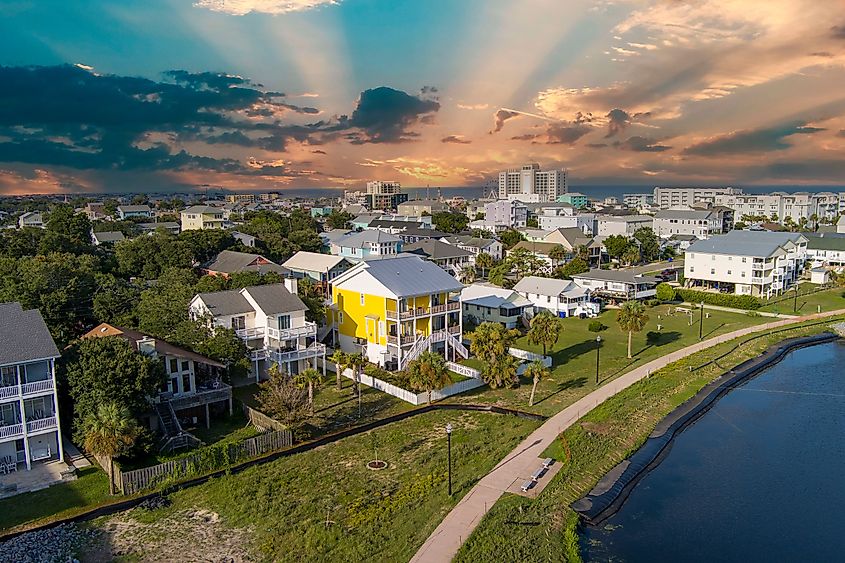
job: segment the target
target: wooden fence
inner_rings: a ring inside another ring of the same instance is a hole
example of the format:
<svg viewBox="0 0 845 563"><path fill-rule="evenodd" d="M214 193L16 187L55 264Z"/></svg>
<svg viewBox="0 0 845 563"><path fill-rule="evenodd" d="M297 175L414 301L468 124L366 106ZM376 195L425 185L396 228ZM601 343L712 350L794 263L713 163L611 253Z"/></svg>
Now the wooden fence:
<svg viewBox="0 0 845 563"><path fill-rule="evenodd" d="M230 466L265 453L290 447L293 442L291 431L285 430L266 432L238 443L213 445L202 448L192 455L153 466L124 472L120 470L115 470L115 482L119 490L124 494L132 494L170 481L175 482L191 477L201 475Z"/></svg>
<svg viewBox="0 0 845 563"><path fill-rule="evenodd" d="M263 413L243 403L243 411L248 420L254 427L263 432L268 430L279 431L283 431L287 430L284 424L269 417Z"/></svg>

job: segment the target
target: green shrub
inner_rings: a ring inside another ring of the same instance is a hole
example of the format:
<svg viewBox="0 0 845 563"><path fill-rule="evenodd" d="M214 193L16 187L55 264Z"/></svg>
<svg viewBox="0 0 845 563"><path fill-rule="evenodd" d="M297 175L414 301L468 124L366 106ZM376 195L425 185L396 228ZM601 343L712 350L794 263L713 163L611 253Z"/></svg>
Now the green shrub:
<svg viewBox="0 0 845 563"><path fill-rule="evenodd" d="M595 333L603 331L608 327L598 320L591 320L588 326L588 330Z"/></svg>
<svg viewBox="0 0 845 563"><path fill-rule="evenodd" d="M687 289L677 289L676 293L679 298L691 303L699 303L704 302L705 304L750 310L755 310L761 307L762 303L758 298L748 295L742 295L715 293L706 292Z"/></svg>
<svg viewBox="0 0 845 563"><path fill-rule="evenodd" d="M658 305L660 305L661 301L660 299L649 299L644 301L644 304L648 307L654 307Z"/></svg>
<svg viewBox="0 0 845 563"><path fill-rule="evenodd" d="M746 314L747 316L752 317L760 317L762 316L759 312L755 311L748 311Z"/></svg>
<svg viewBox="0 0 845 563"><path fill-rule="evenodd" d="M676 293L675 288L667 283L659 283L656 288L656 298L661 301L667 302L670 301L674 301L676 298Z"/></svg>

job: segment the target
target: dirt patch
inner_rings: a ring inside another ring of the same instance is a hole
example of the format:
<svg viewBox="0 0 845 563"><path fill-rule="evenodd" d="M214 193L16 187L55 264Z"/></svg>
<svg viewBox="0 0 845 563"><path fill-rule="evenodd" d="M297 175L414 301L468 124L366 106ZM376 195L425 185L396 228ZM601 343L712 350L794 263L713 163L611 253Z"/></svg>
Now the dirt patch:
<svg viewBox="0 0 845 563"><path fill-rule="evenodd" d="M583 429L589 433L601 435L608 436L614 433L612 424L606 423L597 423L585 421L580 424Z"/></svg>
<svg viewBox="0 0 845 563"><path fill-rule="evenodd" d="M170 513L164 512L158 518L155 511L140 511L134 510L106 520L98 525L101 533L97 541L81 560L88 562L106 562L121 559L148 562L197 562L236 563L252 561L245 546L249 545L250 535L247 529L228 529L220 521L219 514L206 510L191 509Z"/></svg>

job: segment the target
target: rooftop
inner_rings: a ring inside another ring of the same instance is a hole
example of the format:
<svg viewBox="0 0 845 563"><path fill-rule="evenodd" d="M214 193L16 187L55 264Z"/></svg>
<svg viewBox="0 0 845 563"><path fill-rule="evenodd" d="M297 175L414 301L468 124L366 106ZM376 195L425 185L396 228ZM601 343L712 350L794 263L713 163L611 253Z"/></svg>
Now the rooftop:
<svg viewBox="0 0 845 563"><path fill-rule="evenodd" d="M807 242L807 238L799 233L759 231L733 230L726 234L714 236L704 240L698 241L690 245L686 252L691 253L702 253L762 257L769 257L773 255L787 243Z"/></svg>
<svg viewBox="0 0 845 563"><path fill-rule="evenodd" d="M353 248L359 248L368 243L396 243L401 242L400 238L387 232L375 229L369 229L363 231L351 234L337 241L337 244L342 247Z"/></svg>
<svg viewBox="0 0 845 563"><path fill-rule="evenodd" d="M346 258L340 256L309 252L303 251L299 251L286 261L283 266L290 269L297 270L321 272L326 272L336 267L343 262L347 262Z"/></svg>
<svg viewBox="0 0 845 563"><path fill-rule="evenodd" d="M659 280L655 277L638 274L630 270L614 270L593 269L584 273L573 275L573 279L584 279L602 281L607 281L636 284L643 283L652 283L656 284Z"/></svg>
<svg viewBox="0 0 845 563"><path fill-rule="evenodd" d="M194 352L174 345L141 332L116 326L111 325L107 323L102 323L81 337L83 338L119 336L126 340L137 352L139 341L146 339L152 339L157 353L161 355L168 355L195 361L216 367L221 368L225 367L224 364L207 357Z"/></svg>
<svg viewBox="0 0 845 563"><path fill-rule="evenodd" d="M210 271L226 273L227 274L250 271L262 273L274 272L282 274L288 274L289 270L260 255L227 250L223 250L204 268Z"/></svg>
<svg viewBox="0 0 845 563"><path fill-rule="evenodd" d="M334 287L339 288L364 272L381 284L395 296L400 297L459 291L463 288L462 284L435 264L418 256L404 254L376 260L361 262L334 280Z"/></svg>
<svg viewBox="0 0 845 563"><path fill-rule="evenodd" d="M434 239L427 239L415 243L409 244L404 247L405 252L423 255L433 260L467 257L473 256L473 253L454 245L450 244Z"/></svg>
<svg viewBox="0 0 845 563"><path fill-rule="evenodd" d="M14 364L59 357L60 355L47 326L38 309L24 310L20 304L16 302L9 303L0 303L0 351L0 365Z"/></svg>

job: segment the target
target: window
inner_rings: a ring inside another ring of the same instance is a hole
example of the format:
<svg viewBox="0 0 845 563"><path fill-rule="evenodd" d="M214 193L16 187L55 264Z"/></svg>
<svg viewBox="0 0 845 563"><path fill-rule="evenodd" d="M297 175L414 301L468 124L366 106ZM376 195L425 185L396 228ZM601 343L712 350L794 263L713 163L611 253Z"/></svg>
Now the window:
<svg viewBox="0 0 845 563"><path fill-rule="evenodd" d="M4 387L9 386L17 385L17 381L16 366L6 366L1 368L0 369L0 386Z"/></svg>
<svg viewBox="0 0 845 563"><path fill-rule="evenodd" d="M280 315L277 317L278 321L278 328L281 330L286 330L291 328L290 315Z"/></svg>
<svg viewBox="0 0 845 563"><path fill-rule="evenodd" d="M747 260L746 257L742 257L742 262L745 263L746 263Z"/></svg>
<svg viewBox="0 0 845 563"><path fill-rule="evenodd" d="M175 358L171 358L169 362L170 366L170 373L174 373L178 372L178 360Z"/></svg>
<svg viewBox="0 0 845 563"><path fill-rule="evenodd" d="M360 305L363 306L365 305L365 294L361 293L360 296Z"/></svg>
<svg viewBox="0 0 845 563"><path fill-rule="evenodd" d="M731 273L731 270L727 270L727 274L730 275L731 275L732 271Z"/></svg>
<svg viewBox="0 0 845 563"><path fill-rule="evenodd" d="M182 371L189 371L189 361L185 360L183 360L182 363Z"/></svg>
<svg viewBox="0 0 845 563"><path fill-rule="evenodd" d="M338 320L339 324L342 324L343 322L343 312L341 311L342 312L338 312Z"/></svg>
<svg viewBox="0 0 845 563"><path fill-rule="evenodd" d="M232 317L232 329L237 330L241 330L245 329L245 317L243 316Z"/></svg>
<svg viewBox="0 0 845 563"><path fill-rule="evenodd" d="M711 275L715 275L715 269L713 268L711 268L710 273Z"/></svg>
<svg viewBox="0 0 845 563"><path fill-rule="evenodd" d="M745 271L741 272L741 277L745 278L743 277L745 277L745 272L743 272Z"/></svg>

